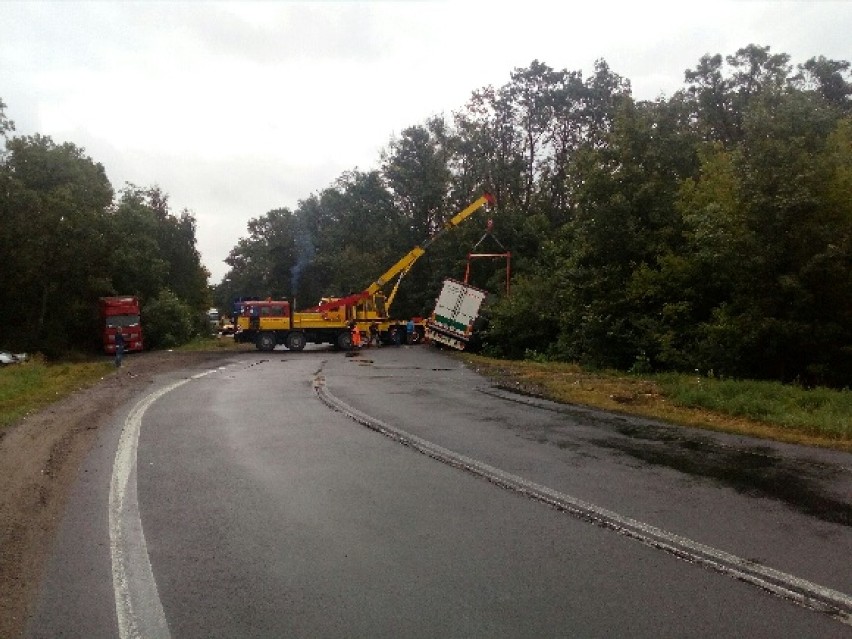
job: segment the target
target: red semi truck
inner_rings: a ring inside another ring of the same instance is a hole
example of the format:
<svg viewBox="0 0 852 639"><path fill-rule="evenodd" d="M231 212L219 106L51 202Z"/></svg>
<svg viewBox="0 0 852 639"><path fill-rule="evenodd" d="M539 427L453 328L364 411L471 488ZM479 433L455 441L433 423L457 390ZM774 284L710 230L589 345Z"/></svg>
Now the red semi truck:
<svg viewBox="0 0 852 639"><path fill-rule="evenodd" d="M143 336L140 318L140 309L138 299L132 296L122 296L118 297L102 297L99 301L103 348L106 353L115 354L115 336L120 330L124 336L125 345L124 352L143 351Z"/></svg>

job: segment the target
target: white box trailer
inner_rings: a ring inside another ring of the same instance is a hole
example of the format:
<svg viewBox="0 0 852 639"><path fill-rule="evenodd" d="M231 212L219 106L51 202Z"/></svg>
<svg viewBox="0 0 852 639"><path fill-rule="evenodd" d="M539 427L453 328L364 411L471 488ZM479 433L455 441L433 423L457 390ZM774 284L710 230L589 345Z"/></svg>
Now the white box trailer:
<svg viewBox="0 0 852 639"><path fill-rule="evenodd" d="M441 344L463 351L471 338L475 321L478 317L480 308L487 295L485 291L450 278L444 281L442 290L436 301L435 309L431 316L426 322L426 340Z"/></svg>

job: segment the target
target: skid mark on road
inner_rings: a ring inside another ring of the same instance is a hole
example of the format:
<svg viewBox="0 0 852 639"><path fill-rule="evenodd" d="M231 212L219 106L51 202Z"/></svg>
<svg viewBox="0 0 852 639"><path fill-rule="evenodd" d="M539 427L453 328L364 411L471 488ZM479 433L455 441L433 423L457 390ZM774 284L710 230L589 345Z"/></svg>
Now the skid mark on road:
<svg viewBox="0 0 852 639"><path fill-rule="evenodd" d="M166 386L146 396L135 405L127 416L119 440L113 466L109 497L109 531L113 581L118 626L120 639L168 639L170 634L151 567L138 507L136 470L138 441L143 417L148 408L161 397L183 385L217 371L210 370Z"/></svg>
<svg viewBox="0 0 852 639"><path fill-rule="evenodd" d="M324 376L318 374L314 379L314 389L319 399L329 407L346 415L355 421L429 457L484 478L497 485L524 495L589 522L615 531L657 549L663 550L692 563L703 565L813 610L827 614L848 625L852 625L852 596L820 585L706 545L532 482L428 441L372 417L350 406L335 396L328 390Z"/></svg>

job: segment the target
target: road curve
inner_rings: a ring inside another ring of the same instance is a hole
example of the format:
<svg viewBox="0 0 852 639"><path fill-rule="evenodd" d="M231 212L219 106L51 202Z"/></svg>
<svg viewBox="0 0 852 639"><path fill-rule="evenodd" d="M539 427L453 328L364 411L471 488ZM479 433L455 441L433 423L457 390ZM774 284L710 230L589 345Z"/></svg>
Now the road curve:
<svg viewBox="0 0 852 639"><path fill-rule="evenodd" d="M708 445L747 449L813 470L821 495L836 502L832 515L815 516L780 500L738 491L715 479L643 462L612 445L625 430L623 418L561 411L498 399L482 378L431 348L405 347L368 350L354 357L326 350L235 356L226 368L188 372L160 380L107 429L81 472L28 636L172 636L176 637L411 636L840 636L847 631L851 571L838 560L852 550L850 527L842 522L849 457L711 436ZM150 569L154 590L142 595L140 610L122 607L140 583L139 566ZM144 555L122 570L124 541L138 533L144 541ZM665 426L627 420L630 428L654 429ZM137 514L122 509L129 499ZM135 452L126 446L136 436Z"/></svg>

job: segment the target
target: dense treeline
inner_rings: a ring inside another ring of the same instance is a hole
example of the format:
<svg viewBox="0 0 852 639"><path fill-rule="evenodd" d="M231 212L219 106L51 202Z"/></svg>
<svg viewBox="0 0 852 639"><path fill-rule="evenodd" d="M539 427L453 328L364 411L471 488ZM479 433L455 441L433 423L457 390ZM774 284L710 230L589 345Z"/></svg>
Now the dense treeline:
<svg viewBox="0 0 852 639"><path fill-rule="evenodd" d="M186 211L174 216L169 209L167 196L157 188L140 188L129 184L116 195L101 165L85 155L84 150L70 143L59 144L43 135L11 137L15 125L5 115L6 105L0 100L0 132L6 144L0 156L0 349L38 351L52 357L72 350L94 350L100 346L97 298L112 295L137 295L154 326L159 315L166 315L163 331L149 330L147 336L150 347L180 343L203 329L210 296L207 276L196 247L194 216Z"/></svg>
<svg viewBox="0 0 852 639"><path fill-rule="evenodd" d="M816 57L794 68L788 56L751 44L730 56L706 55L685 75L683 88L669 98L637 102L628 82L600 60L588 78L578 71L555 70L538 61L513 72L507 85L481 89L451 118L438 117L405 130L387 146L379 169L346 173L334 185L300 202L295 210L277 209L254 220L227 260L232 269L216 292L221 305L235 295L294 296L307 306L323 295L357 292L486 188L498 196L493 235L513 251L513 289L491 308L485 346L496 354L570 360L596 366L644 371L653 369L698 370L723 375L848 385L852 379L852 87L849 62ZM400 316L428 312L444 276L462 277L467 252L483 235L485 222L481 214L435 244L408 275L393 313ZM499 293L505 274L502 263L476 264L473 282Z"/></svg>

